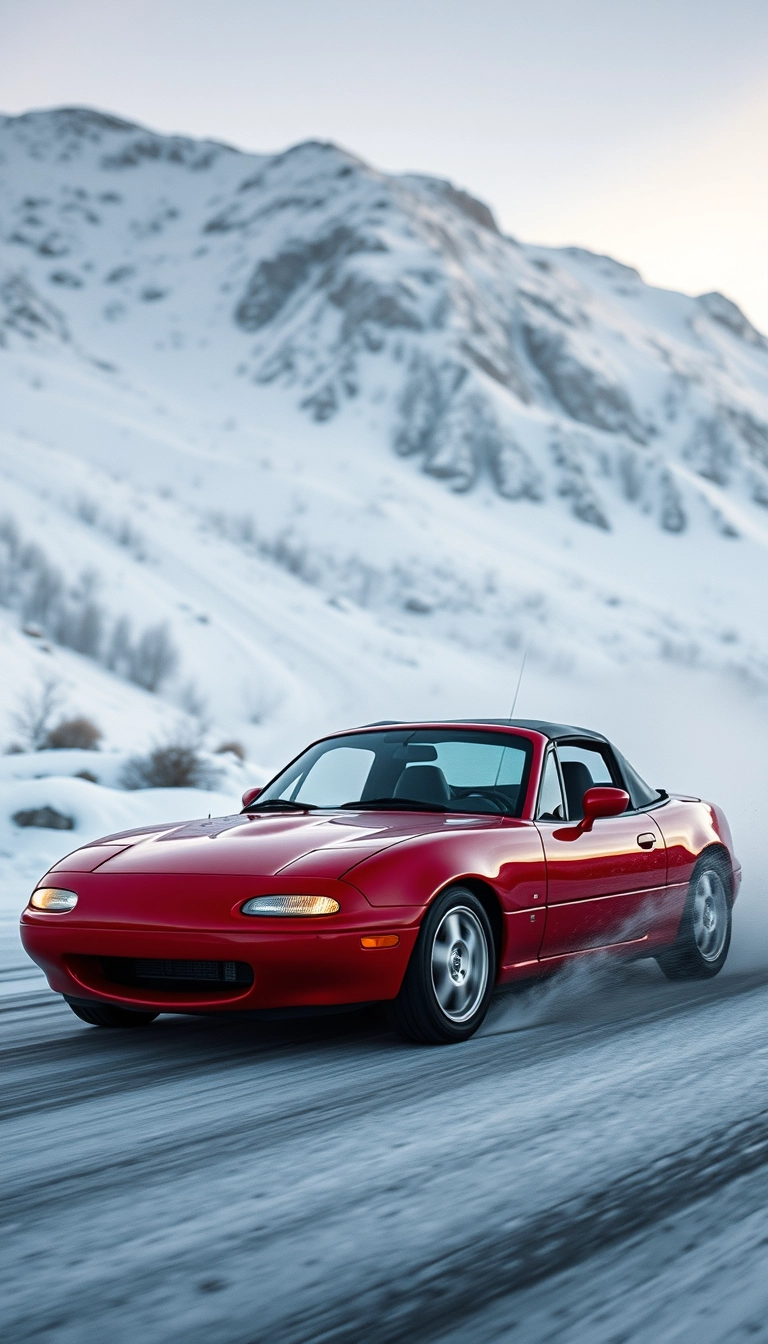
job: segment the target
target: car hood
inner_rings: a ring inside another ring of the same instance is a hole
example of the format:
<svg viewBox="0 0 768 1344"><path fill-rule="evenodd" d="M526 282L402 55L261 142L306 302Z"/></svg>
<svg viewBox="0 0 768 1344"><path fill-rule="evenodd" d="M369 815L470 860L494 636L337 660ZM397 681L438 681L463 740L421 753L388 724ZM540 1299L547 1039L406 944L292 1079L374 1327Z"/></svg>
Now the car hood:
<svg viewBox="0 0 768 1344"><path fill-rule="evenodd" d="M333 879L381 850L414 838L446 830L474 829L496 819L450 814L377 814L351 813L241 815L196 821L155 830L111 835L80 849L56 866L59 870L146 874L211 874L276 876L293 873Z"/></svg>

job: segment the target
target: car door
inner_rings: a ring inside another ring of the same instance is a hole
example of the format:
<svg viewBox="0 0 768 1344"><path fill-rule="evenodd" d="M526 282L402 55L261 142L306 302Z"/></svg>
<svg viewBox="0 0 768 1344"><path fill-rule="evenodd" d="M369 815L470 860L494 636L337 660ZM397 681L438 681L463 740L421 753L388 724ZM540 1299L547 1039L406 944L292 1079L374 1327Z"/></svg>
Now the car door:
<svg viewBox="0 0 768 1344"><path fill-rule="evenodd" d="M643 941L653 924L658 903L663 900L666 883L666 857L663 837L653 818L645 812L631 812L595 820L590 831L579 831L576 824L582 816L581 797L592 784L622 787L621 777L608 744L576 740L550 747L544 767L536 821L542 840L547 867L547 915L540 956L544 960L587 949Z"/></svg>

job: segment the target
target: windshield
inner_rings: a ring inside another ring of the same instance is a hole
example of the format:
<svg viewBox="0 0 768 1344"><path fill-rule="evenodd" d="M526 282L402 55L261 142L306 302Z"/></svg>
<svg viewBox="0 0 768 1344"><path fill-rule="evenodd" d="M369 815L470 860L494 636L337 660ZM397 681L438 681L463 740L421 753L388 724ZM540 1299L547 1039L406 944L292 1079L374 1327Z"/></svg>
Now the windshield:
<svg viewBox="0 0 768 1344"><path fill-rule="evenodd" d="M506 734L458 729L369 731L326 740L307 750L263 790L249 811L267 807L371 808L383 808L497 814L519 816L525 796L533 745L527 738Z"/></svg>

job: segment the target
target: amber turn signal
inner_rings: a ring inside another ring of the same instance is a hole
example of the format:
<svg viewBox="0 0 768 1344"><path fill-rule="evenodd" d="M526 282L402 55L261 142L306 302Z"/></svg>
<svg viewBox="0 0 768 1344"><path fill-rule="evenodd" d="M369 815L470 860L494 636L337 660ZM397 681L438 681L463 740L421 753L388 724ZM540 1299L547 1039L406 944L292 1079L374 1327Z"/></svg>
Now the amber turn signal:
<svg viewBox="0 0 768 1344"><path fill-rule="evenodd" d="M361 937L361 945L364 950L372 949L396 947L399 943L399 936L392 934L385 935L365 936Z"/></svg>

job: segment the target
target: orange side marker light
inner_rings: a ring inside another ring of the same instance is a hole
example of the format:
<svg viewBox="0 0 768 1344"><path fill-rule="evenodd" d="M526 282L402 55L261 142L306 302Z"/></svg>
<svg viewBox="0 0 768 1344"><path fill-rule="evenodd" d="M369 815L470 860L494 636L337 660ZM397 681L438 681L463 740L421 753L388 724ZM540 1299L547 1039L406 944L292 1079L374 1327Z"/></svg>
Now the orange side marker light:
<svg viewBox="0 0 768 1344"><path fill-rule="evenodd" d="M362 948L367 950L372 949L387 948L396 947L399 943L399 936L392 934L383 934L385 935L365 936L360 938Z"/></svg>

